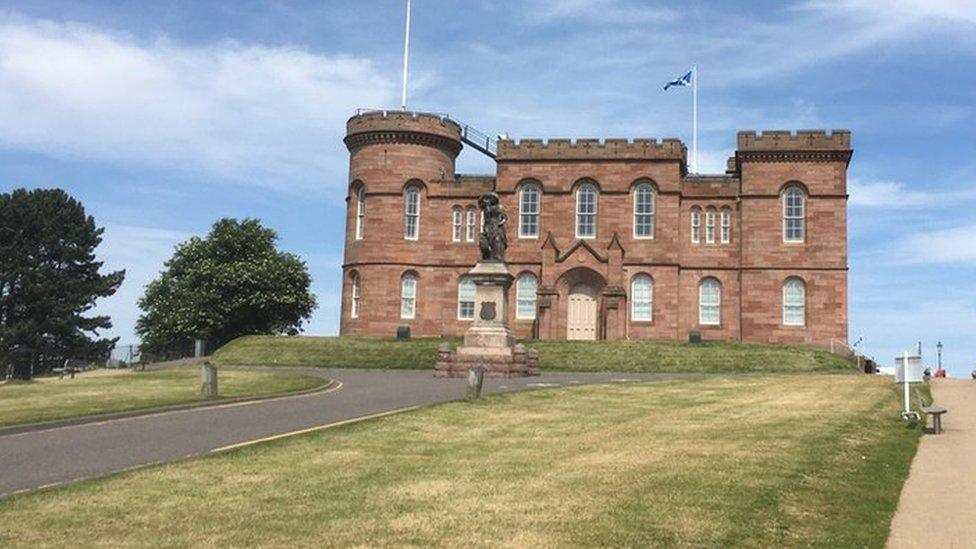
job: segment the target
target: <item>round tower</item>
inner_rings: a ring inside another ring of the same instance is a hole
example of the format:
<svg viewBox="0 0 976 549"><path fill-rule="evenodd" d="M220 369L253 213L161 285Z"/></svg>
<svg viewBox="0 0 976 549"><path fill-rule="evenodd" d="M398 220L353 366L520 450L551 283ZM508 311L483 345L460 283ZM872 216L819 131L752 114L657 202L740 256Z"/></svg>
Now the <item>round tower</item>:
<svg viewBox="0 0 976 549"><path fill-rule="evenodd" d="M397 325L408 324L417 332L425 329L405 320L399 309L401 279L411 266L423 263L433 241L441 239L433 234L444 229L443 215L436 211L441 205L429 203L431 190L437 181L453 181L455 177L455 161L462 148L460 126L446 117L434 114L399 111L372 111L355 115L348 120L345 142L350 154L342 309L340 333L345 334L386 332L392 335Z"/></svg>

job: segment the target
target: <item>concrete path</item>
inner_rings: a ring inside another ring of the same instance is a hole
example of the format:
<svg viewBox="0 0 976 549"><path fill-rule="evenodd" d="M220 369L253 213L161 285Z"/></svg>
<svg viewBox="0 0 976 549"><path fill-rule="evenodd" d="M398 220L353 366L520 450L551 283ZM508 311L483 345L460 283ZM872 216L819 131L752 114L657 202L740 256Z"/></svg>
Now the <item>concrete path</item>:
<svg viewBox="0 0 976 549"><path fill-rule="evenodd" d="M976 383L970 380L954 379L936 379L931 383L934 401L948 410L943 419L943 434L937 436L929 434L924 435L911 467L909 478L903 488L896 513L892 522L888 545L891 549L912 548L976 548Z"/></svg>
<svg viewBox="0 0 976 549"><path fill-rule="evenodd" d="M0 498L19 492L81 480L159 462L166 462L205 454L225 447L410 407L457 399L464 396L465 379L435 379L428 370L289 369L340 381L343 385L334 391L155 414L0 436ZM485 391L489 393L580 384L701 378L705 375L685 374L546 373L539 377L508 379L486 379Z"/></svg>

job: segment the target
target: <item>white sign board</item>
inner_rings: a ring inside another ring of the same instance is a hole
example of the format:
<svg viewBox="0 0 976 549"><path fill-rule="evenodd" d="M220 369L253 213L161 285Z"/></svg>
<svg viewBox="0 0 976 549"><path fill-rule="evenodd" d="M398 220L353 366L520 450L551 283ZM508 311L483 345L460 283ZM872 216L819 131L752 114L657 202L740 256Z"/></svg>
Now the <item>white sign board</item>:
<svg viewBox="0 0 976 549"><path fill-rule="evenodd" d="M921 357L908 355L904 357L900 356L895 358L895 383L920 383L923 381L924 367ZM907 360L907 369L906 366L906 358Z"/></svg>

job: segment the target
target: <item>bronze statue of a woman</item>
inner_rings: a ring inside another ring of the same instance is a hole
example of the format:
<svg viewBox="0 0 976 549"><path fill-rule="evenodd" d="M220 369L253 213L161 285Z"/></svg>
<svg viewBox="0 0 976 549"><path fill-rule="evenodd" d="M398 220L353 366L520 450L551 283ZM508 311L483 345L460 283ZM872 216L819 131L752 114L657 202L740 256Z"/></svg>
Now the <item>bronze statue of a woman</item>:
<svg viewBox="0 0 976 549"><path fill-rule="evenodd" d="M498 195L494 192L480 196L478 203L483 215L483 228L479 241L481 256L481 261L489 261L504 262L507 245L507 238L504 226L508 219L505 209L500 203Z"/></svg>

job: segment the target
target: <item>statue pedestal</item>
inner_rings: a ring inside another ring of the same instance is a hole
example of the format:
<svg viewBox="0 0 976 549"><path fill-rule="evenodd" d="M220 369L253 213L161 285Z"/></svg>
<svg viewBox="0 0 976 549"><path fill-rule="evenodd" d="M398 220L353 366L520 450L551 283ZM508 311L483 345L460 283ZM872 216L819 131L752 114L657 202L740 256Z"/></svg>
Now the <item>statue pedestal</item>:
<svg viewBox="0 0 976 549"><path fill-rule="evenodd" d="M535 351L527 350L522 344L517 344L507 325L508 311L508 291L514 278L509 272L505 263L497 261L481 261L468 273L476 285L475 298L475 319L472 325L465 333L463 343L454 353L448 344L441 345L438 350L439 355L435 370L435 377L465 377L471 368L480 367L489 377L511 377L539 375L538 356Z"/></svg>

